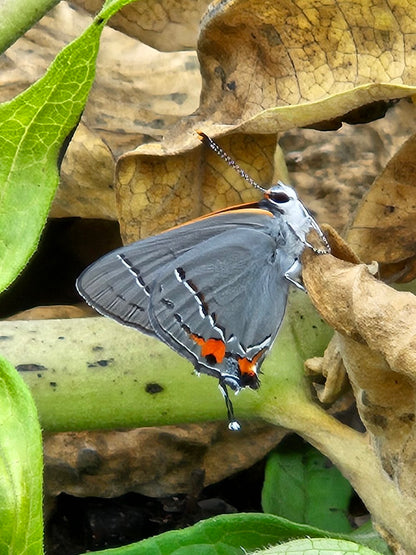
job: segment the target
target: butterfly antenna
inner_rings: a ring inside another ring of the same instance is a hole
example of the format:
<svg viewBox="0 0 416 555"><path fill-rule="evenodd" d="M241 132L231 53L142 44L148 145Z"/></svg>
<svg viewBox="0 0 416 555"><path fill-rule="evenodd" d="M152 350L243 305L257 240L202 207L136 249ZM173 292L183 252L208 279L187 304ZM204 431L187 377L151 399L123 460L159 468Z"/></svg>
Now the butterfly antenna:
<svg viewBox="0 0 416 555"><path fill-rule="evenodd" d="M224 398L227 410L228 422L228 428L232 431L238 431L242 428L240 424L235 418L233 407L232 403L229 397L227 387L220 378L219 384L219 388Z"/></svg>
<svg viewBox="0 0 416 555"><path fill-rule="evenodd" d="M218 145L208 136L204 133L200 131L196 131L202 143L210 148L218 155L224 160L244 179L248 182L255 188L265 192L265 189L262 187L253 179Z"/></svg>

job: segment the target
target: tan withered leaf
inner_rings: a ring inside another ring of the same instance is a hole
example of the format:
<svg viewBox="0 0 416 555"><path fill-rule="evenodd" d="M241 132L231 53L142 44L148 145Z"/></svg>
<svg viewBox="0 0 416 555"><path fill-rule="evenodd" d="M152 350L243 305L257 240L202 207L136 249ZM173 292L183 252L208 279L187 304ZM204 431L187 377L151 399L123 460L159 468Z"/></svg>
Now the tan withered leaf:
<svg viewBox="0 0 416 555"><path fill-rule="evenodd" d="M157 152L154 146L143 145L120 160L118 170L121 183L118 200L122 218L120 223L125 240L155 232L160 210L157 201L152 203L153 191L165 170L165 157L181 156L177 164L170 163L170 168L177 173L171 180L185 188L191 174L202 176L196 185L201 202L192 211L193 216L218 207L218 202L213 203L204 197L207 190L200 168L204 161L193 153L198 145L194 130L199 129L215 138L230 134L238 144L238 134L274 134L298 126L311 126L341 118L352 111L380 101L386 101L415 94L416 59L412 54L412 21L416 21L416 10L391 9L387 3L380 2L376 7L358 2L330 2L303 5L286 0L277 2L248 0L231 0L212 3L202 20L198 44L198 54L203 82L199 109L192 116L184 118L169 130ZM134 231L138 224L125 220L123 204L129 205L136 195L145 193L151 202L145 216L153 224ZM151 174L156 180L136 179L149 156L153 157ZM174 207L169 226L189 217L187 203L183 209ZM221 197L221 190L211 192L212 199ZM237 189L238 176L233 177L233 188ZM265 149L265 158L272 159L270 151ZM244 167L251 174L251 167Z"/></svg>
<svg viewBox="0 0 416 555"><path fill-rule="evenodd" d="M378 6L354 1L316 3L312 6L309 2L294 3L289 0L278 1L237 0L213 3L202 21L198 47L200 53L201 69L205 82L201 105L202 109L223 116L216 121L234 124L236 119L244 120L264 110L278 106L290 106L324 99L370 83L412 84L416 61L412 56L407 64L406 49L410 52L411 44L404 42L406 30L404 23L408 21L407 32L411 31L409 18L416 18L416 12L390 9L387 3L379 2ZM327 110L323 113L316 113L322 119L328 119L332 116ZM366 91L362 91L359 105L363 104ZM367 102L377 99L368 97Z"/></svg>
<svg viewBox="0 0 416 555"><path fill-rule="evenodd" d="M416 206L416 135L413 135L390 161L383 172L376 180L361 204L355 216L354 221L347 233L347 241L364 262L378 261L379 271L382 278L406 282L416 278L416 244L415 240Z"/></svg>
<svg viewBox="0 0 416 555"><path fill-rule="evenodd" d="M74 135L61 167L60 180L60 186L56 193L50 213L50 217L71 217L74 213L81 217L90 218L92 213L96 217L104 219L114 219L116 212L116 204L114 190L114 159L110 150L101 138L90 130L81 122ZM99 167L99 176L97 179L97 171ZM82 163L88 159L89 163Z"/></svg>
<svg viewBox="0 0 416 555"><path fill-rule="evenodd" d="M324 318L335 330L382 354L393 371L405 374L416 379L416 297L411 293L397 291L373 277L365 265L357 265L342 261L330 255L316 256L306 250L304 256L306 262L303 275L308 292Z"/></svg>
<svg viewBox="0 0 416 555"><path fill-rule="evenodd" d="M200 20L208 4L209 0L160 0L140 0L124 7L112 17L109 23L110 26L161 51L175 51L191 49L195 49L197 40ZM94 16L102 6L102 0L73 0L73 3L83 8Z"/></svg>
<svg viewBox="0 0 416 555"><path fill-rule="evenodd" d="M416 297L410 293L397 291L375 279L364 265L354 265L329 256L318 256L306 251L303 276L309 295L324 318L337 332L331 347L331 353L338 349L353 388L361 418L367 430L375 463L368 459L366 464L374 464L373 477L374 492L387 476L390 481L389 487L400 501L403 515L394 525L396 539L400 544L414 547L414 540L404 531L415 527L414 494L416 487L415 463L416 445L415 402L416 398ZM383 500L377 501L377 495L373 493L371 514L385 529L391 515ZM361 477L365 477L367 470L356 468L355 483L363 494Z"/></svg>
<svg viewBox="0 0 416 555"><path fill-rule="evenodd" d="M143 156L127 155L121 158L118 168L118 196L120 220L124 241L130 242L144 236L158 232L174 225L225 206L253 200L259 197L258 191L236 174L235 170L227 166L225 162L209 149L201 146L186 153L175 155L163 155L162 145L158 143L146 147L147 154ZM273 175L273 157L276 145L276 138L270 135L256 136L235 135L231 137L225 137L218 142L238 163L251 168L250 175L260 183L270 183Z"/></svg>

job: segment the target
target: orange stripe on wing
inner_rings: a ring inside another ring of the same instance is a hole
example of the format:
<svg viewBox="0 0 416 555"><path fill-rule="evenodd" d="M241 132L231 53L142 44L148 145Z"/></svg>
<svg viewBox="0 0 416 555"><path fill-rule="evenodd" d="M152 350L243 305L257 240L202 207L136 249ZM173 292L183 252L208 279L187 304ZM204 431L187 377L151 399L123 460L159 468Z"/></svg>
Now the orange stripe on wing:
<svg viewBox="0 0 416 555"><path fill-rule="evenodd" d="M241 213L261 215L270 217L274 217L273 213L268 210L263 209L257 207L259 203L246 203L229 207L207 214L167 229L162 233L168 232L174 229L183 227L198 221L202 221L209 218L219 217L223 214L226 214L230 212L236 213L240 212Z"/></svg>

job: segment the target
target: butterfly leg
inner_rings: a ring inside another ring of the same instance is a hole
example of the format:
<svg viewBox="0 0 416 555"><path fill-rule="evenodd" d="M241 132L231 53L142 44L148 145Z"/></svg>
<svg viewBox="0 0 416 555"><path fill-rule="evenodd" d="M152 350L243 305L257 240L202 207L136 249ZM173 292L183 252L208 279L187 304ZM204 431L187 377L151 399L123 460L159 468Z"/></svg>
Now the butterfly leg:
<svg viewBox="0 0 416 555"><path fill-rule="evenodd" d="M302 291L306 291L302 281L301 273L302 267L301 263L297 258L290 267L284 274L286 279L298 288L302 290Z"/></svg>
<svg viewBox="0 0 416 555"><path fill-rule="evenodd" d="M221 378L219 381L219 388L224 398L226 404L228 420L228 428L232 431L238 431L242 428L240 424L235 418L233 407L232 403L229 397L227 387Z"/></svg>

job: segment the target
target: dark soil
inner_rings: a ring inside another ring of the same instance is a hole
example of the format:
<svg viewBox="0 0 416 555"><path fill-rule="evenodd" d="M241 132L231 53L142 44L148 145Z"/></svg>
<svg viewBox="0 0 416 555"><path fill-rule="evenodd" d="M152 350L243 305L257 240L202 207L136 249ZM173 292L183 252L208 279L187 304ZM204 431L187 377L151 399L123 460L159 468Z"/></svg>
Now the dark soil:
<svg viewBox="0 0 416 555"><path fill-rule="evenodd" d="M78 498L64 494L57 497L55 508L52 512L46 527L45 539L47 555L74 555L129 544L170 530L182 528L192 525L201 520L220 514L226 514L238 512L261 512L261 490L264 477L264 460L253 467L219 483L205 488L198 497L181 495L160 499L154 499L133 493L110 499L94 498Z"/></svg>

